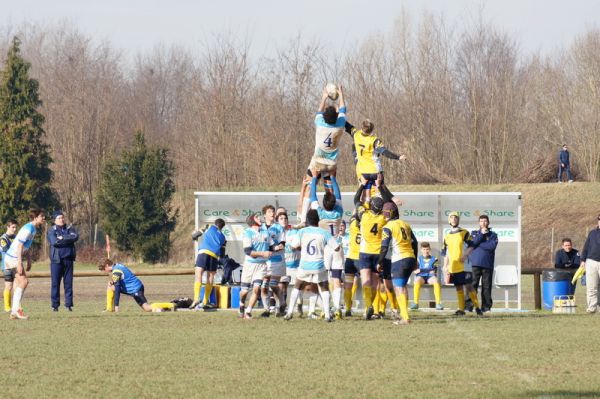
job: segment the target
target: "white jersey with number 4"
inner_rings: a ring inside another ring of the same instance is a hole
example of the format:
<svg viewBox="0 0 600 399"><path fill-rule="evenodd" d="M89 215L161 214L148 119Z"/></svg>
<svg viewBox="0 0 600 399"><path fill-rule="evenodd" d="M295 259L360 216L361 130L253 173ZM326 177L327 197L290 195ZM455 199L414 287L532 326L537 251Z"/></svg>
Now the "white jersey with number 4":
<svg viewBox="0 0 600 399"><path fill-rule="evenodd" d="M330 233L323 229L311 226L300 230L294 239L295 241L293 245L294 247L301 246L301 258L299 268L308 271L320 271L325 269L324 256L326 246L334 250L339 248L339 243L334 239Z"/></svg>

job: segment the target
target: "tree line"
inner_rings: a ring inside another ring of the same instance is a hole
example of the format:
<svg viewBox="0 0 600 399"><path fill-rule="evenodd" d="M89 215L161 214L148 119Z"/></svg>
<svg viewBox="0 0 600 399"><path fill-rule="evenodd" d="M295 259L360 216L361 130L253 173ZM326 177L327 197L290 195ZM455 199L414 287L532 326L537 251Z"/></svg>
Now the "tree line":
<svg viewBox="0 0 600 399"><path fill-rule="evenodd" d="M330 81L344 84L350 122L357 124L366 117L375 122L375 131L392 151L409 155L405 163L386 163L386 180L392 184L415 183L496 183L552 181L555 177L558 150L562 143L569 143L577 179L600 180L600 30L592 29L575 39L570 47L546 56L525 53L513 37L480 20L459 33L448 28L443 18L426 14L417 25L403 14L390 32L366 38L342 54L298 37L269 56L253 57L250 43L234 37L220 36L193 51L178 47L157 46L153 51L129 56L109 42L96 41L70 25L5 27L0 46L0 57L6 57L13 34L22 40L22 54L31 64L31 75L38 80L45 133L43 139L54 161L50 166L54 177L52 187L68 215L90 232L101 217L97 199L105 161L136 141L135 131L143 131L149 144L167 147L176 171L173 184L180 191L299 185L314 148L313 118L323 86ZM339 179L342 184L355 184L350 140L342 140Z"/></svg>

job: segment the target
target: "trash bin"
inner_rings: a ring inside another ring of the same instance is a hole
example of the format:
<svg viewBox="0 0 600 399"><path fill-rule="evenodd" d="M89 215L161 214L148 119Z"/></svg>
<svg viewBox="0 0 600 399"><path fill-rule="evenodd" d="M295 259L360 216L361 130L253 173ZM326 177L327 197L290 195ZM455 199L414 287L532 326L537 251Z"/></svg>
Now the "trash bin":
<svg viewBox="0 0 600 399"><path fill-rule="evenodd" d="M573 288L571 282L573 274L569 271L557 269L548 269L542 271L542 290L543 296L542 300L543 304L543 309L548 310L553 310L554 296L572 295Z"/></svg>

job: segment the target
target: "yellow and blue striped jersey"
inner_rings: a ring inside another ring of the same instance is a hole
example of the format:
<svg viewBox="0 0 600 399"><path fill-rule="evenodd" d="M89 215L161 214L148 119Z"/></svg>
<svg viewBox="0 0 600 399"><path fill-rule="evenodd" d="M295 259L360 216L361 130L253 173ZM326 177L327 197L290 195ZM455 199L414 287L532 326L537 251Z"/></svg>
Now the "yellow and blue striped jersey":
<svg viewBox="0 0 600 399"><path fill-rule="evenodd" d="M415 249L416 241L410 225L401 219L389 220L383 229L382 246L387 247L391 250L391 258L392 262L407 258L417 258L414 251Z"/></svg>

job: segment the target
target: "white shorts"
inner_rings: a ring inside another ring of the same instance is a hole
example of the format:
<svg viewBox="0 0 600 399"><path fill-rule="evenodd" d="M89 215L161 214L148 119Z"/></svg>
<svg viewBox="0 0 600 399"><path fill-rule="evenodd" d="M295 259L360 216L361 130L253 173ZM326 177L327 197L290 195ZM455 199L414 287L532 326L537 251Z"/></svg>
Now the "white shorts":
<svg viewBox="0 0 600 399"><path fill-rule="evenodd" d="M319 157L315 157L313 156L310 162L308 169L311 170L316 169L317 173L330 172L335 172L337 168L337 162L328 161L323 158Z"/></svg>
<svg viewBox="0 0 600 399"><path fill-rule="evenodd" d="M296 275L296 279L309 283L320 283L328 281L328 274L326 269L323 269L315 271L310 271L299 268Z"/></svg>
<svg viewBox="0 0 600 399"><path fill-rule="evenodd" d="M291 268L287 267L286 270L286 276L288 280L289 283L293 285L296 281L296 279L298 268ZM282 280L283 282L283 277Z"/></svg>
<svg viewBox="0 0 600 399"><path fill-rule="evenodd" d="M16 269L18 265L17 259L9 256L5 256L5 269Z"/></svg>
<svg viewBox="0 0 600 399"><path fill-rule="evenodd" d="M257 263L245 262L242 269L241 282L243 284L250 284L255 281L262 281L266 275L267 263Z"/></svg>
<svg viewBox="0 0 600 399"><path fill-rule="evenodd" d="M286 273L286 269L284 261L273 262L269 261L267 262L266 275L269 276L273 276L280 277L285 275Z"/></svg>
<svg viewBox="0 0 600 399"><path fill-rule="evenodd" d="M342 249L335 251L330 248L326 246L324 252L324 261L326 270L344 270L344 258Z"/></svg>

